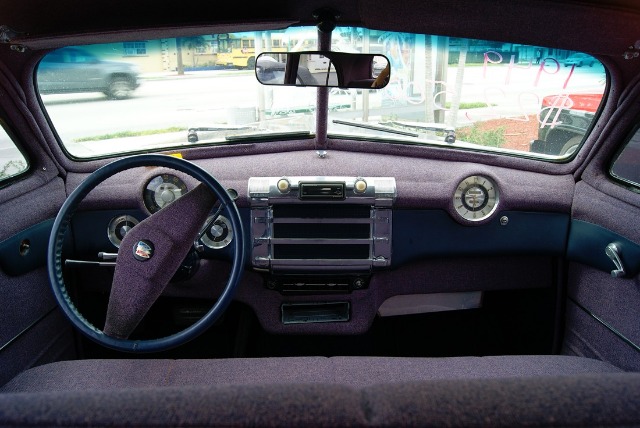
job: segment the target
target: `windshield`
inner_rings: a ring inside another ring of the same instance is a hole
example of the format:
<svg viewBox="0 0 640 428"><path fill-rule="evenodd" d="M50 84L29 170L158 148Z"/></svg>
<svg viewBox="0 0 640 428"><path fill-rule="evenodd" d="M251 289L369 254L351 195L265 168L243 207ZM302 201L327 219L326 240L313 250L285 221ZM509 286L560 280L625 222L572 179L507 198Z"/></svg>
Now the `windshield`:
<svg viewBox="0 0 640 428"><path fill-rule="evenodd" d="M318 50L315 26L278 31L233 33L71 47L51 51L39 64L36 81L39 93L63 146L72 157L87 158L198 145L232 144L290 138L314 138L317 88L264 86L256 80L256 73L279 73L284 51ZM382 54L389 58L391 69L390 83L382 90L330 88L328 138L365 138L387 142L446 146L457 149L487 150L550 159L568 158L579 149L600 105L606 85L606 73L601 63L589 55L544 47L416 34L377 31L353 27L340 27L333 30L331 47L334 51ZM307 77L327 70L327 61L322 55L307 55L299 84ZM261 52L270 52L257 60Z"/></svg>

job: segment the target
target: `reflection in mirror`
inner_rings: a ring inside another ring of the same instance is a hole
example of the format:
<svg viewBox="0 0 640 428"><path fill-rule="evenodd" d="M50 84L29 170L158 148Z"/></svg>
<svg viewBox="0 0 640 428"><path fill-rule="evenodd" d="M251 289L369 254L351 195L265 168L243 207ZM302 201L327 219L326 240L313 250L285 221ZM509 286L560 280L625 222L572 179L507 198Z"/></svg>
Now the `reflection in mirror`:
<svg viewBox="0 0 640 428"><path fill-rule="evenodd" d="M389 81L390 75L390 67L388 59L382 55L337 52L327 51L305 51L301 52L266 52L258 56L255 67L256 76L259 82L266 85L285 86L303 86L380 89L385 87Z"/></svg>

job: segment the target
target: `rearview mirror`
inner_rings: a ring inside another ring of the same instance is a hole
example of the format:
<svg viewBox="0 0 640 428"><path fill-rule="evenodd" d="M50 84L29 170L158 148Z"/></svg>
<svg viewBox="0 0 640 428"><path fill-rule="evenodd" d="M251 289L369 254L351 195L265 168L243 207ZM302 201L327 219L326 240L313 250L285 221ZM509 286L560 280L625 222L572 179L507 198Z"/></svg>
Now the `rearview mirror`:
<svg viewBox="0 0 640 428"><path fill-rule="evenodd" d="M265 52L258 56L255 65L255 73L259 82L266 85L327 87L379 89L385 87L389 81L390 73L389 61L384 55L370 54L350 53L327 51L303 51L301 52Z"/></svg>

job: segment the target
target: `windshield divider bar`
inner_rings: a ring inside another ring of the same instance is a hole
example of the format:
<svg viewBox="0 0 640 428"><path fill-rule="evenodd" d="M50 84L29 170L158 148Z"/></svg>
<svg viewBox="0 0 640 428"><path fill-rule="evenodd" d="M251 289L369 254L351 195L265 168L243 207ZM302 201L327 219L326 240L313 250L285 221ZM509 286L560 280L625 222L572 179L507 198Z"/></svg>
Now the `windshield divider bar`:
<svg viewBox="0 0 640 428"><path fill-rule="evenodd" d="M329 104L328 100L329 94L328 88L324 87L318 87L317 92L316 129L316 151L320 157L326 157L328 118L328 108ZM332 31L322 31L320 24L318 27L318 44L319 50L330 50L331 46L331 37Z"/></svg>

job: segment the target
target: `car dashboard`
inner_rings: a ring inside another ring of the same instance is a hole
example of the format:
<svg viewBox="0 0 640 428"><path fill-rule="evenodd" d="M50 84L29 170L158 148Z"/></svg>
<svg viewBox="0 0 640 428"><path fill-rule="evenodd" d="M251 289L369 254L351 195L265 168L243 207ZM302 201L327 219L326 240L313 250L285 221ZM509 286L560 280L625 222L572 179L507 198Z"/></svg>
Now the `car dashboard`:
<svg viewBox="0 0 640 428"><path fill-rule="evenodd" d="M284 156L266 153L241 158L227 157L191 160L217 178L233 197L241 215L243 231L234 231L223 210L215 222L205 222L191 253L163 294L170 298L215 299L229 268L234 240L244 235L246 249L244 274L234 299L251 307L264 331L275 334L353 335L366 333L378 317L384 317L481 308L485 292L552 288L557 278L557 260L564 255L568 237L571 196L565 190L573 185L571 176L556 176L463 162L453 168L433 159L404 157L400 163L394 157L335 149L321 157L311 150L292 151ZM119 241L130 227L195 187L196 180L185 174L161 166L128 170L106 180L89 194L74 217L74 246L66 268L76 273L78 284L104 294L109 291L113 263L103 257L117 252ZM86 176L82 172L68 175L69 191Z"/></svg>

